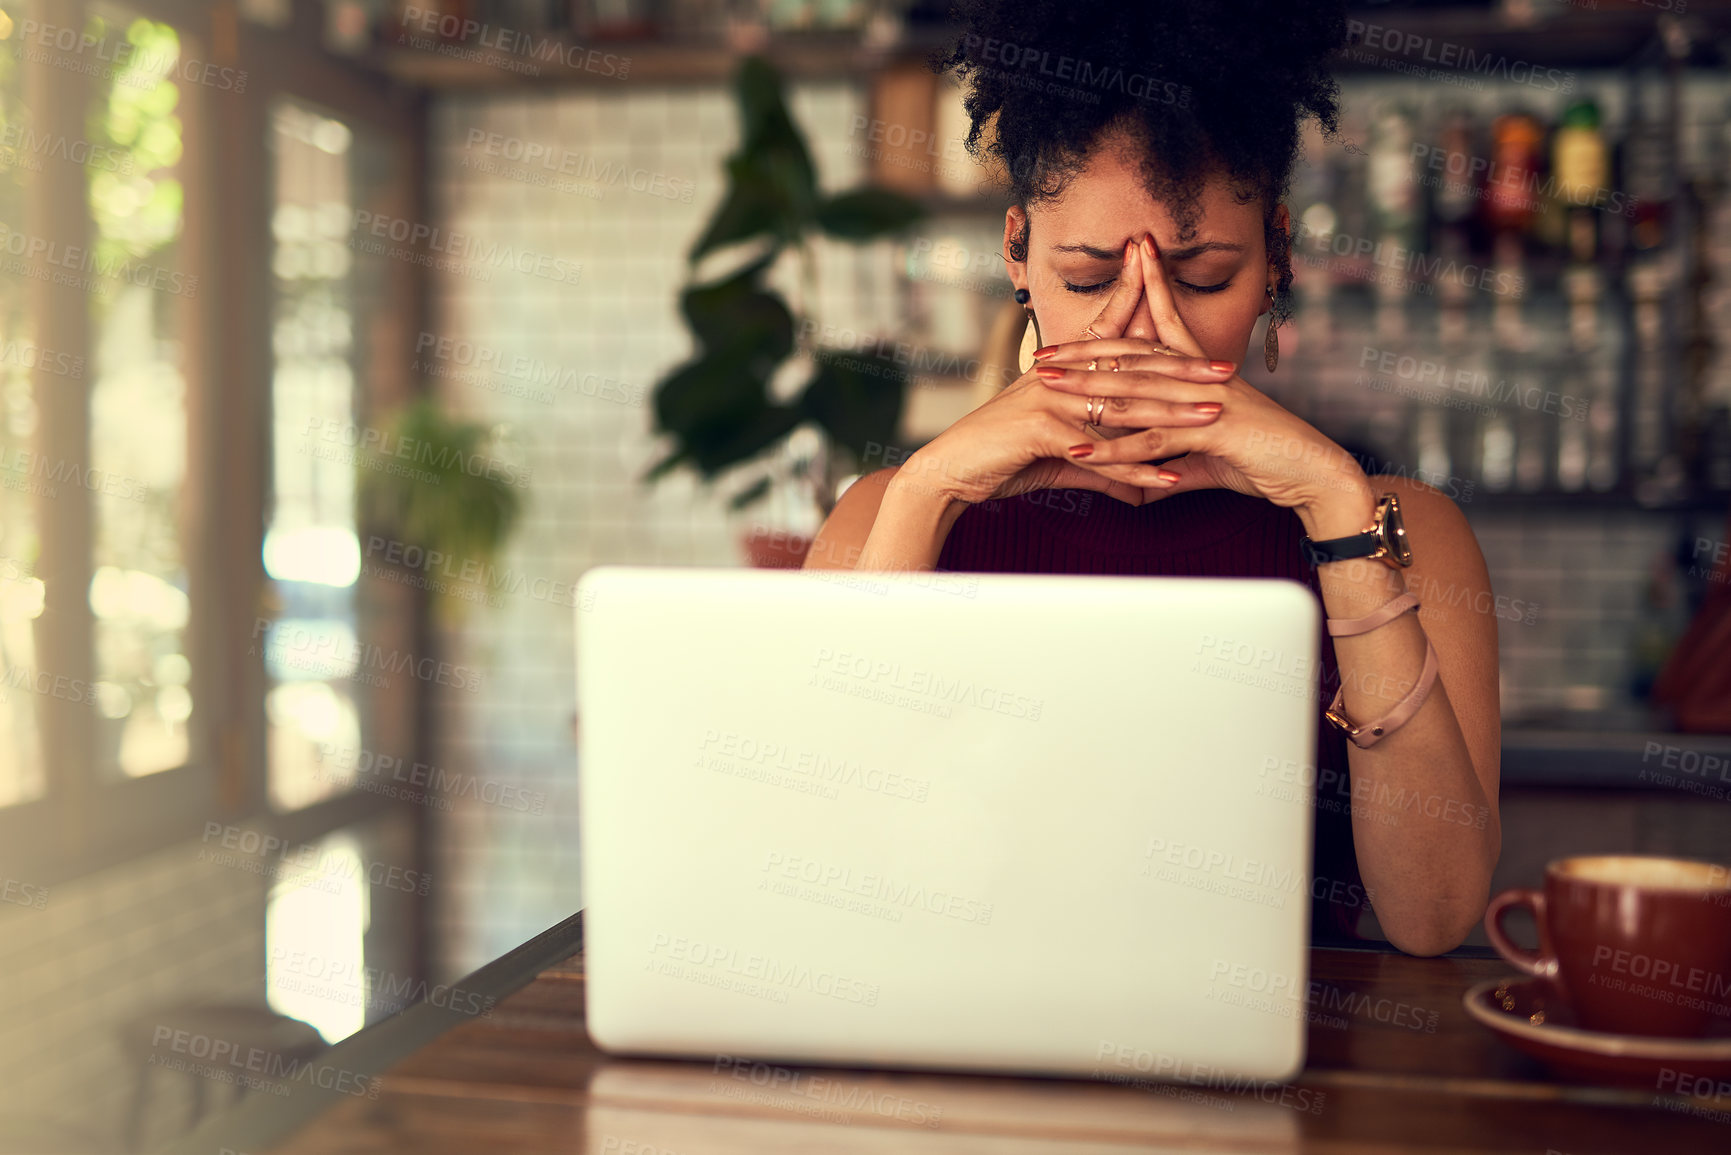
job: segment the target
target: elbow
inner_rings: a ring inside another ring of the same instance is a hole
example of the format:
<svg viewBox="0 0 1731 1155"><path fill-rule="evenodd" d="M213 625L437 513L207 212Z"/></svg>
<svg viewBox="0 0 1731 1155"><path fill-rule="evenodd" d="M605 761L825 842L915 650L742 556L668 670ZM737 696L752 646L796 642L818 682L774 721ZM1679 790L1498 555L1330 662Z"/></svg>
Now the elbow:
<svg viewBox="0 0 1731 1155"><path fill-rule="evenodd" d="M1470 930L1472 923L1463 927L1453 928L1446 926L1404 928L1384 928L1389 942L1405 953L1419 957L1432 957L1441 955L1461 945Z"/></svg>
<svg viewBox="0 0 1731 1155"><path fill-rule="evenodd" d="M1490 899L1492 878L1501 853L1501 827L1493 808L1488 810L1486 828L1474 854L1446 865L1433 867L1427 882L1423 874L1392 890L1386 902L1374 905L1375 916L1385 938L1404 953L1421 957L1440 955L1461 946L1483 918Z"/></svg>
<svg viewBox="0 0 1731 1155"><path fill-rule="evenodd" d="M1482 919L1489 900L1488 882L1466 896L1453 896L1427 907L1406 911L1401 918L1379 911L1378 916L1384 933L1390 943L1405 953L1420 957L1431 957L1443 954L1460 946Z"/></svg>

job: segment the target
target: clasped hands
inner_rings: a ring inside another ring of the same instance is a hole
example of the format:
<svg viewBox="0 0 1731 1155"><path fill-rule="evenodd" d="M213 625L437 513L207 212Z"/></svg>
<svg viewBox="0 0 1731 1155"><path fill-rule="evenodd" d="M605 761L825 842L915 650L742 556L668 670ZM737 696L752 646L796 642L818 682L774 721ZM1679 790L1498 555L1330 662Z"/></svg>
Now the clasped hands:
<svg viewBox="0 0 1731 1155"><path fill-rule="evenodd" d="M1102 433L1078 426L1079 437L1067 450L1067 460L1118 483L1107 492L1134 505L1194 489L1226 488L1296 509L1369 490L1364 475L1349 453L1237 376L1233 362L1210 359L1184 322L1150 236L1130 241L1117 287L1088 329L1098 337L1050 345L1037 351L1034 373L1047 389L1084 399L1085 413L1100 412L1086 399L1103 399ZM1123 336L1144 297L1157 334L1153 339Z"/></svg>

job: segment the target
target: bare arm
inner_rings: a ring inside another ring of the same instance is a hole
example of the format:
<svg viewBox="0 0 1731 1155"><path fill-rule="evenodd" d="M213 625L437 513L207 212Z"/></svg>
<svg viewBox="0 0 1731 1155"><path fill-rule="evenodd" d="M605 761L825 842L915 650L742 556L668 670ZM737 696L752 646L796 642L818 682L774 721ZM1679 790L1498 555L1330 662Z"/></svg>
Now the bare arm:
<svg viewBox="0 0 1731 1155"><path fill-rule="evenodd" d="M805 569L933 570L951 527L967 506L929 486L917 486L912 475L902 477L898 466L866 474L847 489L816 536L804 562Z"/></svg>
<svg viewBox="0 0 1731 1155"><path fill-rule="evenodd" d="M1414 549L1414 565L1400 572L1378 561L1358 560L1325 564L1318 571L1323 600L1330 618L1357 618L1410 591L1422 607L1366 634L1335 639L1346 716L1360 723L1383 716L1412 689L1424 662L1427 637L1437 652L1439 674L1422 707L1405 725L1368 749L1349 746L1350 796L1334 800L1350 806L1358 865L1385 935L1408 954L1431 955L1454 948L1483 915L1501 842L1498 800L1500 753L1496 620L1487 569L1470 527L1451 500L1427 486L1392 477L1369 478L1370 492L1397 492ZM1357 532L1370 518L1343 501L1331 511L1304 511L1307 528L1316 540ZM1328 788L1318 780L1319 799Z"/></svg>
<svg viewBox="0 0 1731 1155"><path fill-rule="evenodd" d="M1228 488L1294 509L1313 541L1355 534L1369 525L1378 491L1400 492L1416 561L1405 573L1367 561L1327 563L1319 570L1320 593L1330 619L1360 618L1410 589L1425 607L1364 634L1336 640L1346 715L1358 724L1382 717L1413 688L1422 668L1428 639L1438 653L1438 679L1413 717L1370 749L1349 749L1350 794L1327 801L1350 806L1357 860L1382 928L1392 943L1411 954L1436 954L1458 945L1483 914L1500 843L1497 803L1500 737L1494 608L1483 559L1469 526L1451 501L1429 487L1386 476L1371 481L1352 457L1317 430L1235 375L1224 384L1218 421L1183 429L1164 422L1116 440L1073 446L1069 454L1098 464L1162 459L1178 480L1155 498L1191 489ZM1110 385L1126 396L1162 397L1170 387L1142 375L1143 366L1158 363L1159 350L1143 339L1125 339L1048 347L1041 372L1053 390L1086 396ZM1164 276L1149 276L1144 284L1149 308L1163 346L1195 355L1201 351ZM1100 357L1116 357L1120 372L1098 370ZM1150 270L1157 266L1151 238L1144 238Z"/></svg>

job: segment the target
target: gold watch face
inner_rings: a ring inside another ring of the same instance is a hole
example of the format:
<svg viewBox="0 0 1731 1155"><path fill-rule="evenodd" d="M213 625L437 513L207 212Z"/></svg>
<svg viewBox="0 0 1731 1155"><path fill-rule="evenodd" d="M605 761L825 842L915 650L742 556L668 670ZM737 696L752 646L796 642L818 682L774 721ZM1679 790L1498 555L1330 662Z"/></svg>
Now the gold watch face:
<svg viewBox="0 0 1731 1155"><path fill-rule="evenodd" d="M1412 555L1396 494L1387 494L1379 505L1379 522L1386 559L1402 567L1411 566Z"/></svg>

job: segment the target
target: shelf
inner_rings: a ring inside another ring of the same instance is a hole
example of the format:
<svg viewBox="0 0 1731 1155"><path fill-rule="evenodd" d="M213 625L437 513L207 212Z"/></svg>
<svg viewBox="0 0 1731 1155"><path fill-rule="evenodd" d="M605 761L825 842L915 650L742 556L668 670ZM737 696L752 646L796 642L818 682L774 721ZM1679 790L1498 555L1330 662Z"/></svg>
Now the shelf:
<svg viewBox="0 0 1731 1155"><path fill-rule="evenodd" d="M963 216L990 217L1001 220L1009 201L1001 196L984 192L973 195L964 195L942 192L909 193L925 210L930 216Z"/></svg>
<svg viewBox="0 0 1731 1155"><path fill-rule="evenodd" d="M1469 516L1475 513L1541 512L1545 513L1572 512L1599 514L1620 512L1663 514L1696 513L1725 513L1731 509L1731 493L1705 493L1655 504L1642 503L1628 492L1564 491L1520 492L1486 490L1482 485L1476 485L1470 501L1457 502Z"/></svg>
<svg viewBox="0 0 1731 1155"><path fill-rule="evenodd" d="M441 44L435 49L388 45L352 59L409 86L440 89L479 89L548 86L673 85L711 85L730 81L743 57L758 51L789 79L822 80L864 79L895 63L924 59L949 43L950 33L921 29L886 47L869 47L853 32L810 32L772 37L759 49L736 48L712 41L668 40L580 41L559 35L530 38L525 50L515 53L454 43Z"/></svg>
<svg viewBox="0 0 1731 1155"><path fill-rule="evenodd" d="M1502 740L1501 785L1508 787L1613 789L1650 791L1684 800L1731 803L1731 736L1642 730L1636 731L1512 728L1504 729Z"/></svg>
<svg viewBox="0 0 1731 1155"><path fill-rule="evenodd" d="M711 39L586 40L557 33L526 37L523 51L444 42L434 49L387 45L350 59L409 86L436 89L475 89L632 83L661 85L710 84L728 81L742 56L756 50ZM1355 60L1351 49L1335 65L1345 75L1391 74L1390 63L1471 75L1453 63L1463 49L1540 67L1621 68L1656 38L1660 8L1602 0L1596 9L1574 8L1544 14L1530 25L1515 27L1495 9L1354 10L1349 19L1414 40L1409 51L1392 51L1379 47L1358 49L1379 59ZM789 32L769 36L759 50L787 76L800 79L863 79L893 64L924 60L954 42L955 29L915 24L890 46L867 46L856 31ZM1687 7L1689 21L1708 35L1697 38L1697 47L1731 31L1731 5L1698 0Z"/></svg>
<svg viewBox="0 0 1731 1155"><path fill-rule="evenodd" d="M1353 10L1348 20L1365 25L1374 47L1356 49L1384 60L1354 60L1350 49L1335 66L1337 73L1358 75L1388 70L1388 62L1469 77L1473 70L1459 66L1458 56L1468 48L1480 59L1506 57L1512 70L1514 64L1583 69L1625 67L1656 39L1663 8L1630 0L1626 6L1615 0L1600 0L1597 8L1570 7L1540 14L1529 24L1515 27L1499 9ZM1725 5L1699 2L1675 6L1709 34L1694 41L1699 52L1703 41L1731 29L1731 13ZM1384 49L1385 37L1396 32L1402 37L1403 52ZM1492 63L1485 79L1503 79L1508 73ZM1534 80L1536 90L1545 86Z"/></svg>

